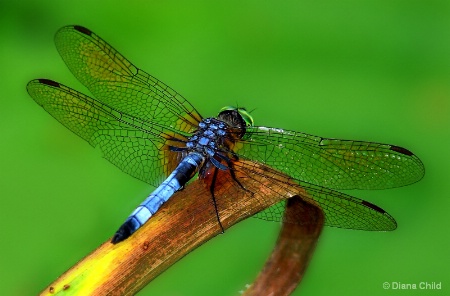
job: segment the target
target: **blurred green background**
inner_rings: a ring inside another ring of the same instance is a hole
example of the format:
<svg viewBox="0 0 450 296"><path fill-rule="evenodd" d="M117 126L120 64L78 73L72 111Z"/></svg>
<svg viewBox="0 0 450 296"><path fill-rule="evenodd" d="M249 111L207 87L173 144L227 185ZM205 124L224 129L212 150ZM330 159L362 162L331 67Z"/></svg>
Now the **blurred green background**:
<svg viewBox="0 0 450 296"><path fill-rule="evenodd" d="M447 295L450 288L449 224L450 193L450 1L283 1L103 1L0 1L0 156L0 223L2 231L0 249L0 289L2 295L35 295L76 262L110 237L132 210L153 188L128 176L100 157L98 152L58 123L31 100L24 87L33 78L53 79L85 92L60 59L53 43L53 35L61 26L78 23L96 32L137 65L179 91L205 116L214 116L222 106L239 104L251 110L257 124L307 132L321 136L386 142L406 147L421 157L427 169L426 177L414 186L382 191L352 191L348 193L375 203L390 212L398 221L399 229L390 233L375 233L325 228L305 278L294 295ZM253 281L273 246L280 224L248 219L191 253L147 286L139 295L236 295ZM424 282L442 282L442 290L383 290L383 282L419 283Z"/></svg>

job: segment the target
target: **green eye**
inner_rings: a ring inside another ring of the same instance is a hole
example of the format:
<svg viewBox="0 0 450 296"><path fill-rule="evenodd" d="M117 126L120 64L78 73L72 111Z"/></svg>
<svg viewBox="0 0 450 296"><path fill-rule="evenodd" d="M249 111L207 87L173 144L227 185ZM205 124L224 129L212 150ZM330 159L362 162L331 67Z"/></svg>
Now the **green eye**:
<svg viewBox="0 0 450 296"><path fill-rule="evenodd" d="M253 118L250 114L245 108L238 108L237 110L238 112L241 116L245 122L247 127L255 125L254 124L254 122Z"/></svg>
<svg viewBox="0 0 450 296"><path fill-rule="evenodd" d="M226 106L222 108L221 108L219 113L223 112L224 111L230 111L237 110L238 108L231 106Z"/></svg>
<svg viewBox="0 0 450 296"><path fill-rule="evenodd" d="M254 125L254 121L253 118L248 111L244 108L238 108L231 106L226 106L222 108L219 113L225 111L237 111L244 121L247 127L252 126Z"/></svg>

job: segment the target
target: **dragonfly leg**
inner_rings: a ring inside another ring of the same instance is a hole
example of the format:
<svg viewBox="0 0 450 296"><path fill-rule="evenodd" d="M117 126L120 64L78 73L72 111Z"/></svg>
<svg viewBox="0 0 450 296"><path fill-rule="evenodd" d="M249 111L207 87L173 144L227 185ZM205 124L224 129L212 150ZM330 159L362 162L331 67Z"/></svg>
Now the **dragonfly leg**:
<svg viewBox="0 0 450 296"><path fill-rule="evenodd" d="M212 180L210 188L210 192L212 197L214 207L217 219L218 222L221 229L221 232L224 233L224 229L222 224L220 218L218 210L217 204L214 193L214 189L217 176L219 169L216 167L214 170L214 174Z"/></svg>

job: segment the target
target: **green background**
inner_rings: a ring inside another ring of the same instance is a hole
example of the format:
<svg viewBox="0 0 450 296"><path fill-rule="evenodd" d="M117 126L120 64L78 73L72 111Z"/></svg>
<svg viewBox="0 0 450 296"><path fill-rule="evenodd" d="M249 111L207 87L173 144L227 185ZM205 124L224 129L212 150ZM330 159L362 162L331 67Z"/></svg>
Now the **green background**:
<svg viewBox="0 0 450 296"><path fill-rule="evenodd" d="M222 106L238 104L252 110L256 124L301 131L327 137L366 140L396 144L414 151L424 162L427 171L424 180L411 186L389 190L347 192L383 207L397 219L399 227L392 233L376 233L325 228L310 266L295 295L448 295L450 288L449 224L450 192L450 1L438 1L305 1L77 1L2 1L0 5L0 226L0 290L2 295L35 295L73 264L110 237L132 210L153 188L128 176L100 157L98 152L58 123L32 101L25 89L26 83L33 78L49 78L85 91L65 67L53 44L53 36L57 29L67 24L80 24L96 32L137 65L179 91L205 116L214 116ZM194 251L148 285L139 295L235 295L254 279L272 249L280 224L248 219ZM426 282L442 282L442 290L383 290L383 282L419 283Z"/></svg>

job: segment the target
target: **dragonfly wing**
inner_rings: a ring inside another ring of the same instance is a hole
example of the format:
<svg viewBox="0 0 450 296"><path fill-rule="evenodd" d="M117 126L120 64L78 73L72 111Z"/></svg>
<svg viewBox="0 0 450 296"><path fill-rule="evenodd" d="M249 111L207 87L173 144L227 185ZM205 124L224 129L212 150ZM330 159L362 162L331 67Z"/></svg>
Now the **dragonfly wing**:
<svg viewBox="0 0 450 296"><path fill-rule="evenodd" d="M240 207L248 210L247 217L257 213L255 217L271 221L281 221L283 217L285 200L294 196L299 196L304 200L321 208L325 215L325 225L342 228L375 231L388 231L396 229L396 222L389 214L379 207L369 202L326 188L304 182L300 182L283 173L265 165L248 160L241 159L233 162L233 176L229 170L223 171L214 167L215 172L206 174L206 183L209 189L214 179L214 195L221 217L226 225L227 212L220 209L232 207L236 208ZM292 223L299 223L300 219L285 221Z"/></svg>
<svg viewBox="0 0 450 296"><path fill-rule="evenodd" d="M169 162L169 155L177 154L170 151L168 147L174 139L186 140L183 135L167 131L165 125L151 124L117 110L99 101L93 99L68 87L53 81L44 79L38 79L29 82L26 88L33 99L63 125L95 147L99 147L105 158L125 172L147 183L157 186L172 169L173 164Z"/></svg>
<svg viewBox="0 0 450 296"><path fill-rule="evenodd" d="M397 225L395 219L389 214L381 208L367 201L356 198L346 194L322 187L316 185L303 183L299 186L305 190L297 194L305 200L313 203L319 205L325 215L325 225L340 228L370 231L391 231L396 229ZM285 207L285 200L255 215L255 217L268 221L282 221ZM295 223L295 221L285 221L288 222Z"/></svg>
<svg viewBox="0 0 450 296"><path fill-rule="evenodd" d="M60 29L55 36L56 47L64 61L75 77L89 89L97 100L145 122L154 122L175 130L188 133L194 132L202 118L192 105L184 98L174 90L154 77L139 69L102 39L90 30L80 26L67 26Z"/></svg>
<svg viewBox="0 0 450 296"><path fill-rule="evenodd" d="M245 139L236 145L235 150L238 156L254 160L277 169L295 179L309 183L335 189L383 189L403 186L416 182L424 176L424 167L419 158L407 149L392 145L369 142L333 139L319 137L303 133L265 127L249 127Z"/></svg>

